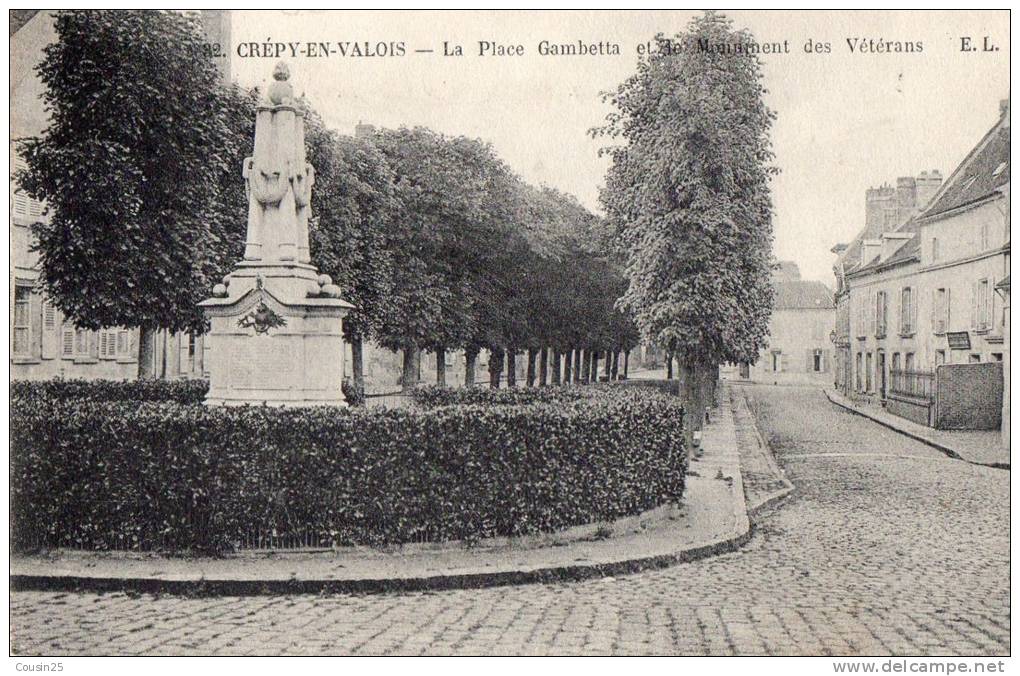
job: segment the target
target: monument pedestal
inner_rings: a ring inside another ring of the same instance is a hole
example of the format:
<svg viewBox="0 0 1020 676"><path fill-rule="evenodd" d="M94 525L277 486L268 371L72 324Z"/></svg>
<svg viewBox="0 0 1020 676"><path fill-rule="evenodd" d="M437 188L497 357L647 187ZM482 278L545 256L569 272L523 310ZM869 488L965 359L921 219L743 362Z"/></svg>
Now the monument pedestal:
<svg viewBox="0 0 1020 676"><path fill-rule="evenodd" d="M314 269L309 266L278 266L262 269L253 266L239 268L230 278L230 292L226 297L212 298L201 303L211 324L209 347L210 388L205 404L210 405L240 405L307 406L322 405L345 406L346 402L341 389L344 352L342 320L352 306L339 298L320 295L294 294L296 290L320 289Z"/></svg>

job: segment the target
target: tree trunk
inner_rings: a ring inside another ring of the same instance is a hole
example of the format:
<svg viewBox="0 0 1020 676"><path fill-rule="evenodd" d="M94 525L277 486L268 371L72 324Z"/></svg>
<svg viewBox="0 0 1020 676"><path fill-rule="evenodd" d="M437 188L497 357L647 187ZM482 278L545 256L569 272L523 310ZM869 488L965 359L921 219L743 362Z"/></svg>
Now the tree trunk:
<svg viewBox="0 0 1020 676"><path fill-rule="evenodd" d="M507 387L510 388L516 387L516 351L513 349L509 349L506 354L507 360Z"/></svg>
<svg viewBox="0 0 1020 676"><path fill-rule="evenodd" d="M155 351L155 339L156 329L149 326L139 326L138 349L138 378L153 378L155 375L154 367L155 363L154 355Z"/></svg>
<svg viewBox="0 0 1020 676"><path fill-rule="evenodd" d="M582 375L582 349L574 349L573 372L573 383L580 383Z"/></svg>
<svg viewBox="0 0 1020 676"><path fill-rule="evenodd" d="M552 354L551 385L561 385L561 355L560 350L553 348Z"/></svg>
<svg viewBox="0 0 1020 676"><path fill-rule="evenodd" d="M562 384L565 385L569 385L572 380L573 371L572 367L573 361L573 349L568 349L565 354L565 359Z"/></svg>
<svg viewBox="0 0 1020 676"><path fill-rule="evenodd" d="M602 351L596 350L592 352L590 369L591 368L589 380L593 383L597 383L599 380L599 364Z"/></svg>
<svg viewBox="0 0 1020 676"><path fill-rule="evenodd" d="M548 357L549 349L546 347L542 347L539 353L539 386L546 386L548 382Z"/></svg>
<svg viewBox="0 0 1020 676"><path fill-rule="evenodd" d="M718 397L718 387L720 380L720 370L719 365L713 365L708 368L706 375L708 392L706 401L711 408L717 408L719 404Z"/></svg>
<svg viewBox="0 0 1020 676"><path fill-rule="evenodd" d="M665 359L666 363L667 375L667 380L673 379L673 364L672 353L667 351Z"/></svg>
<svg viewBox="0 0 1020 676"><path fill-rule="evenodd" d="M364 358L363 341L361 337L353 337L350 339L351 349L351 354L352 380L356 391L363 393L365 388L364 381Z"/></svg>
<svg viewBox="0 0 1020 676"><path fill-rule="evenodd" d="M159 347L157 352L158 374L160 379L166 379L167 375L168 361L168 356L169 330L161 330L158 335L160 336Z"/></svg>
<svg viewBox="0 0 1020 676"><path fill-rule="evenodd" d="M401 383L402 391L407 392L419 383L420 356L420 350L415 346L404 347L403 356Z"/></svg>
<svg viewBox="0 0 1020 676"><path fill-rule="evenodd" d="M613 374L613 358L616 353L613 351L605 351L605 358L603 374L606 381L611 381Z"/></svg>
<svg viewBox="0 0 1020 676"><path fill-rule="evenodd" d="M500 386L501 375L503 367L504 351L500 349L490 351L489 364L490 387L497 390Z"/></svg>
<svg viewBox="0 0 1020 676"><path fill-rule="evenodd" d="M467 348L465 351L465 370L464 383L466 387L471 387L475 386L476 374L476 365L478 353L479 352L477 348Z"/></svg>
<svg viewBox="0 0 1020 676"><path fill-rule="evenodd" d="M630 350L624 352L623 378L624 380L628 379L629 359Z"/></svg>
<svg viewBox="0 0 1020 676"><path fill-rule="evenodd" d="M440 386L446 386L446 355L445 348L437 348L435 352L436 364L436 384Z"/></svg>
<svg viewBox="0 0 1020 676"><path fill-rule="evenodd" d="M615 381L619 379L619 362L620 350L614 350L612 354L612 359L611 366L609 370L609 376L611 381Z"/></svg>
<svg viewBox="0 0 1020 676"><path fill-rule="evenodd" d="M708 370L707 365L695 360L678 360L678 369L681 380L680 389L685 410L684 427L684 437L689 452L694 452L694 433L702 430L704 426L706 406L706 374Z"/></svg>
<svg viewBox="0 0 1020 676"><path fill-rule="evenodd" d="M536 369L538 353L538 350L530 347L527 352L527 365L526 383L528 388L535 387L536 375Z"/></svg>
<svg viewBox="0 0 1020 676"><path fill-rule="evenodd" d="M581 367L580 382L587 384L590 380L592 355L590 349L585 349L582 351L581 362Z"/></svg>

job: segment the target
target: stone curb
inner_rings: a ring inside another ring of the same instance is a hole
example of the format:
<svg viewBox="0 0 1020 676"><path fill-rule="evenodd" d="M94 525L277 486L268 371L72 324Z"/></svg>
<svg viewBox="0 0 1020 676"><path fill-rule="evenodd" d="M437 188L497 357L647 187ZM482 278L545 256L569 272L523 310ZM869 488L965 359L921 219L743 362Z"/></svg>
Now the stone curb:
<svg viewBox="0 0 1020 676"><path fill-rule="evenodd" d="M787 477L779 466L774 454L759 429L757 420L750 409L745 392L741 392L748 410L751 423L750 427L754 434L757 442L762 450L767 462L785 487L770 494L757 504L753 506L748 505L748 517L754 520L764 511L774 503L784 498L793 492L796 487Z"/></svg>
<svg viewBox="0 0 1020 676"><path fill-rule="evenodd" d="M409 578L329 580L169 580L154 578L122 578L77 576L11 575L10 582L11 591L116 592L183 595L193 597L304 594L362 594L483 588L512 585L580 581L660 569L736 550L745 544L752 534L748 526L743 532L703 545L669 554L602 564L576 565L538 569Z"/></svg>
<svg viewBox="0 0 1020 676"><path fill-rule="evenodd" d="M984 463L967 459L951 448L931 439L897 426L867 411L833 398L828 389L822 389L823 393L830 402L852 413L869 419L889 429L927 445L938 450L950 458L963 461L973 465L1010 471L1010 463Z"/></svg>

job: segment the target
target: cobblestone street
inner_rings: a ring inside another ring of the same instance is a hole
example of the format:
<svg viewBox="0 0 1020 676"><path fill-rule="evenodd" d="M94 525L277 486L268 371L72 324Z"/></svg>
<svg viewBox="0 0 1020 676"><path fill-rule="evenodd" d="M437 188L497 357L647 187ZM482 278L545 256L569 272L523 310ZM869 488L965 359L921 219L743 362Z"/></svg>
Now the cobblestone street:
<svg viewBox="0 0 1020 676"><path fill-rule="evenodd" d="M816 388L749 386L733 394L746 393L762 431L797 490L760 515L752 540L739 551L659 571L580 583L373 596L196 598L21 592L12 594L12 650L20 654L890 654L975 655L1008 653L1010 646L1008 519L1009 472L947 459L943 454L830 404Z"/></svg>

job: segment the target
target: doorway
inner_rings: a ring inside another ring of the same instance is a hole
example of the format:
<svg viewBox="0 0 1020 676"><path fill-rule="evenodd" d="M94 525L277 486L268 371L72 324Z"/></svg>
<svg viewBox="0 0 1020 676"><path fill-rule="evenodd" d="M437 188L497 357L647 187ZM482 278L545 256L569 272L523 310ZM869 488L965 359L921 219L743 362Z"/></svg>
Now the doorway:
<svg viewBox="0 0 1020 676"><path fill-rule="evenodd" d="M877 369L876 380L879 386L879 394L882 399L886 398L887 379L886 370L886 356L884 350L879 350L877 354L877 360L876 367Z"/></svg>

